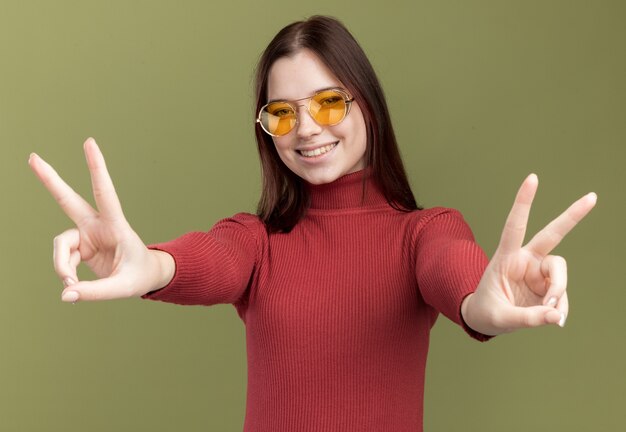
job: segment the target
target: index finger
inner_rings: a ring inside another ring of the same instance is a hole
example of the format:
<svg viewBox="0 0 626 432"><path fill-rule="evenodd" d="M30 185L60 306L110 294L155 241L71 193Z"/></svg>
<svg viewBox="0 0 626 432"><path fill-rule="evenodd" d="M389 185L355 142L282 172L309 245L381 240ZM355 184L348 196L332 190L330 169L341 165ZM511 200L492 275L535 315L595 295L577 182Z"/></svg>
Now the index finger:
<svg viewBox="0 0 626 432"><path fill-rule="evenodd" d="M29 165L42 183L51 194L68 217L77 225L83 220L96 214L95 210L61 178L51 166L36 154L32 153L29 159Z"/></svg>
<svg viewBox="0 0 626 432"><path fill-rule="evenodd" d="M596 194L592 192L584 196L575 202L559 216L547 225L532 238L525 247L534 253L543 256L548 255L561 241L592 209L595 205L597 200Z"/></svg>
<svg viewBox="0 0 626 432"><path fill-rule="evenodd" d="M514 251L522 247L531 207L538 185L538 177L534 174L530 174L524 181L520 187L517 194L513 205L507 218L501 237L498 249L505 253Z"/></svg>

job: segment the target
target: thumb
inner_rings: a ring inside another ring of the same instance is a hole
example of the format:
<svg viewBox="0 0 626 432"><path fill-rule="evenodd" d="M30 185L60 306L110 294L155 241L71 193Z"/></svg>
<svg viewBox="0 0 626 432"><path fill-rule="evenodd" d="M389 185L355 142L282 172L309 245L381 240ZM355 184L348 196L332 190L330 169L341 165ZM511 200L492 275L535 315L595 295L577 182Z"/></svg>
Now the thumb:
<svg viewBox="0 0 626 432"><path fill-rule="evenodd" d="M530 307L513 307L506 310L500 320L501 326L508 329L511 331L522 328L530 328L550 324L557 324L561 322L562 318L562 313L554 308L549 306L534 306Z"/></svg>
<svg viewBox="0 0 626 432"><path fill-rule="evenodd" d="M62 291L62 301L74 303L78 301L92 301L107 300L132 297L132 293L128 286L122 278L114 276L113 277L105 278L92 281L81 281L69 285Z"/></svg>

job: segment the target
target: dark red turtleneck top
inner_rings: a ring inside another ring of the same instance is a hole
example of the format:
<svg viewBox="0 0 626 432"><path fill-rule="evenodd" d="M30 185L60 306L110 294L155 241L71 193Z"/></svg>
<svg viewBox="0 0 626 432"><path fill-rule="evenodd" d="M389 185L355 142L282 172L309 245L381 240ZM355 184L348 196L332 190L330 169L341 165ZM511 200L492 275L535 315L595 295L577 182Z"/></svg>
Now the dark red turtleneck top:
<svg viewBox="0 0 626 432"><path fill-rule="evenodd" d="M417 432L422 430L424 377L430 330L440 312L463 327L472 337L486 339L465 326L460 315L461 300L475 289L488 262L485 254L477 245L468 226L457 211L442 207L404 213L393 209L373 182L368 179L365 200L362 196L362 172L356 172L327 185L311 186L311 205L306 215L290 233L267 233L257 215L239 214L219 222L208 232L190 233L170 242L151 246L172 254L176 263L175 276L168 286L144 297L179 304L202 304L233 303L245 325L247 338L248 380L245 432L333 432L370 431Z"/></svg>

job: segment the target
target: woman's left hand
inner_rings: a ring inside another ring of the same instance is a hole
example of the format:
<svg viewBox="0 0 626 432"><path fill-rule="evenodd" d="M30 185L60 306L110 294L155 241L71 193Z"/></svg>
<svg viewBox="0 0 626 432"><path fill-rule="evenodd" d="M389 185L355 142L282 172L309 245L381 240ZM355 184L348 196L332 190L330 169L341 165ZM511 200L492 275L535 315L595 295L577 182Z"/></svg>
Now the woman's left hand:
<svg viewBox="0 0 626 432"><path fill-rule="evenodd" d="M519 190L512 208L509 214L497 249L487 267L475 292L464 299L461 309L463 318L468 326L474 330L487 335L495 335L512 331L522 328L535 327L548 324L564 325L568 312L568 302L566 290L567 278L566 260L561 257L549 254L575 225L584 218L594 206L597 198L594 193L589 193L575 202L565 211L540 231L523 247L523 242L531 206L538 184L537 175L531 174L525 180Z"/></svg>

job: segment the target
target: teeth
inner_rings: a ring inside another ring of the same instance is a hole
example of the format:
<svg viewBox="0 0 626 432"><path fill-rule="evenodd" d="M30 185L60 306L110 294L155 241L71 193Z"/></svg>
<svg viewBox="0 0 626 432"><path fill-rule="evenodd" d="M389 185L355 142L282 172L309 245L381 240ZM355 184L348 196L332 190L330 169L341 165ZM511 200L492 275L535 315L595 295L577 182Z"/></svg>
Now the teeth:
<svg viewBox="0 0 626 432"><path fill-rule="evenodd" d="M308 151L302 150L299 151L303 156L307 157L311 157L318 156L322 154L326 153L334 148L337 144L338 143L334 143L312 150Z"/></svg>

